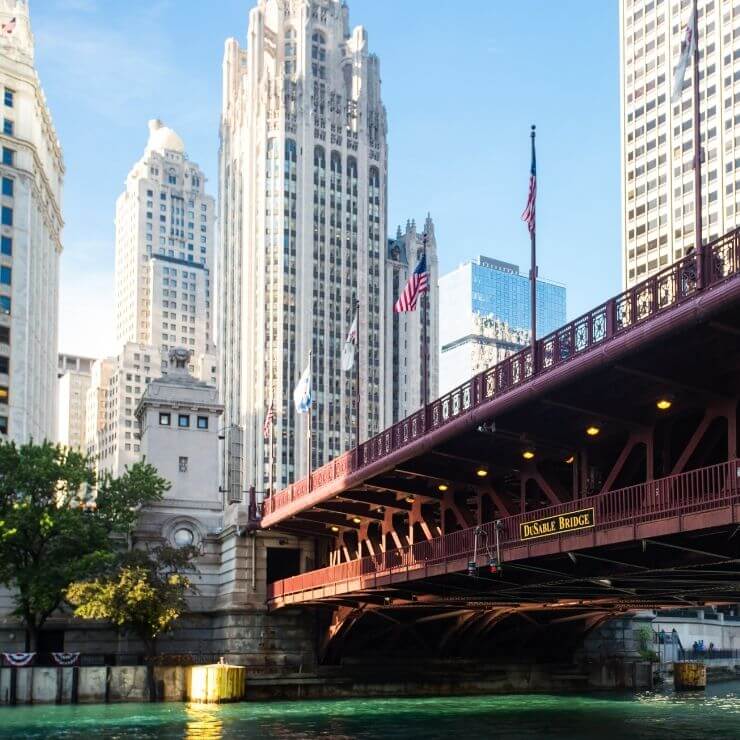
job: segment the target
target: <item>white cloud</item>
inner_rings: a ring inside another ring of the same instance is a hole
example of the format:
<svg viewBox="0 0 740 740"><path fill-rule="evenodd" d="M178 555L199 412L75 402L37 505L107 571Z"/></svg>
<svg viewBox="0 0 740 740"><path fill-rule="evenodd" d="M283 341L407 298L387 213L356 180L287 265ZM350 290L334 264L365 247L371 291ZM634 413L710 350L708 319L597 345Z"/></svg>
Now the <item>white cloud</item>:
<svg viewBox="0 0 740 740"><path fill-rule="evenodd" d="M156 32L157 27L135 19L128 19L133 26L119 29L96 22L67 19L60 22L48 18L44 23L37 23L37 48L45 73L45 87L55 86L65 91L65 97L76 104L107 119L118 122L131 118L131 112L156 95L157 90L171 86L178 73L177 67L166 56L166 39Z"/></svg>

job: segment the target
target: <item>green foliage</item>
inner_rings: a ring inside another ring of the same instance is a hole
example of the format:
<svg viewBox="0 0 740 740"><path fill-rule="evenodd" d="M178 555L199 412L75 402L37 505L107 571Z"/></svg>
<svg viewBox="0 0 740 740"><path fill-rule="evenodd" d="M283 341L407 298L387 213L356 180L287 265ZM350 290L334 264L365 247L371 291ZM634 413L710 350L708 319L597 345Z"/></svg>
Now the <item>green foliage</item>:
<svg viewBox="0 0 740 740"><path fill-rule="evenodd" d="M96 476L86 455L47 443L39 445L31 443L18 447L13 443L0 442L0 583L13 590L17 615L21 617L28 628L33 650L38 631L52 612L62 604L67 587L74 581L101 573L113 566L116 560L115 547L110 534L127 532L134 523L138 507L161 499L169 485L150 464L137 463L118 479L106 475L96 489Z"/></svg>
<svg viewBox="0 0 740 740"><path fill-rule="evenodd" d="M128 553L122 558L118 568L111 574L93 580L73 583L67 591L67 600L75 606L75 616L87 619L106 619L122 630L135 632L142 640L151 654L155 653L156 641L159 636L172 630L176 621L186 609L186 594L196 590L187 574L196 572L192 560L198 553L198 549L191 546L180 548L164 546L148 552L137 550Z"/></svg>

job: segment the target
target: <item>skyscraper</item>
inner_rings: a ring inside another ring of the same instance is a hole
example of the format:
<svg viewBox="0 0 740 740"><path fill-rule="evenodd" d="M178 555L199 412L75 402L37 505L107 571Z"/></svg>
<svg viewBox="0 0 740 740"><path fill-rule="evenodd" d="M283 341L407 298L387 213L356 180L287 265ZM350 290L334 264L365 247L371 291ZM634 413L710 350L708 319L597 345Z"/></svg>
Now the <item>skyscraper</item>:
<svg viewBox="0 0 740 740"><path fill-rule="evenodd" d="M386 426L412 414L422 406L424 390L423 367L424 334L422 321L426 319L427 365L427 392L429 402L439 396L439 299L437 245L432 218L428 215L422 233L417 232L415 221L408 221L403 233L399 227L395 238L387 241L385 277L386 310L388 319L385 335L385 378L384 397ZM391 308L400 295L418 263L424 249L424 234L426 234L426 257L429 274L428 291L421 296L418 307L414 312L394 313Z"/></svg>
<svg viewBox="0 0 740 740"><path fill-rule="evenodd" d="M623 278L626 286L633 285L684 255L695 243L694 222L692 66L687 71L681 100L671 103L673 80L685 27L693 4L688 0L620 0L622 195ZM740 225L740 30L740 7L725 0L698 0L699 83L704 157L702 169L703 233L704 243Z"/></svg>
<svg viewBox="0 0 740 740"><path fill-rule="evenodd" d="M474 375L496 364L509 355L529 345L531 339L530 288L529 277L519 274L519 266L481 256L476 260L464 263L454 270L441 277L439 283L440 307L440 392L446 393L466 381ZM537 279L537 338L548 335L564 324L566 319L566 289L556 283Z"/></svg>
<svg viewBox="0 0 740 740"><path fill-rule="evenodd" d="M348 449L355 439L355 374L341 372L341 349L353 318L355 299L360 303L359 434L363 439L378 432L386 422L382 401L387 301L384 292L386 245L386 113L381 99L379 60L369 52L367 34L361 26L350 32L348 10L340 0L260 0L249 16L248 44L245 50L232 38L224 46L220 164L220 368L226 442L225 467L229 499L236 500L249 483L264 491L268 486L270 453L261 428L271 400L275 408L275 455L278 487L307 473L306 417L294 413L292 390L312 354L313 401L312 468Z"/></svg>
<svg viewBox="0 0 740 740"><path fill-rule="evenodd" d="M58 358L58 389L56 441L65 446L82 451L86 449L86 430L87 392L90 386L92 365L95 361L90 358L60 354Z"/></svg>
<svg viewBox="0 0 740 740"><path fill-rule="evenodd" d="M6 28L0 36L0 299L0 439L9 438L18 442L52 440L55 434L56 416L59 265L62 225L61 203L64 168L61 149L34 64L34 43L26 0L0 0L0 23Z"/></svg>
<svg viewBox="0 0 740 740"><path fill-rule="evenodd" d="M174 131L157 120L149 121L149 137L143 158L136 163L127 177L125 190L118 198L116 206L116 241L115 294L116 329L118 343L134 342L156 346L166 359L169 348L186 347L196 357L210 352L212 348L211 317L211 268L213 263L214 199L205 192L205 174L186 156L184 142Z"/></svg>
<svg viewBox="0 0 740 740"><path fill-rule="evenodd" d="M125 466L140 458L140 450L134 409L151 379L167 373L169 349L180 347L191 352L190 369L202 380L216 384L216 359L212 342L212 267L215 206L214 199L205 192L205 174L186 156L184 142L174 131L157 120L149 121L149 137L144 154L127 176L125 188L116 203L115 312L118 355L97 362L88 394L87 448L101 469L120 474Z"/></svg>

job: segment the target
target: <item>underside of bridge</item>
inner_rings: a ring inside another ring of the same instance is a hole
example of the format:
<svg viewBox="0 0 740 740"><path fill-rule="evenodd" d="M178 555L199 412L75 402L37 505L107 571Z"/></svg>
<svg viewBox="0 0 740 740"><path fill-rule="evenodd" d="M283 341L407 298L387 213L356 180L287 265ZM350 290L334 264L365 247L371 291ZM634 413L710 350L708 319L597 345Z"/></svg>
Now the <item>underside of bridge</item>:
<svg viewBox="0 0 740 740"><path fill-rule="evenodd" d="M615 546L568 552L516 562L505 562L493 572L483 564L472 573L465 571L321 599L314 603L330 621L322 648L322 658L330 663L340 659L403 656L509 660L547 658L552 661L566 660L590 632L607 620L644 610L730 604L740 601L740 528L735 524L687 534L635 541Z"/></svg>

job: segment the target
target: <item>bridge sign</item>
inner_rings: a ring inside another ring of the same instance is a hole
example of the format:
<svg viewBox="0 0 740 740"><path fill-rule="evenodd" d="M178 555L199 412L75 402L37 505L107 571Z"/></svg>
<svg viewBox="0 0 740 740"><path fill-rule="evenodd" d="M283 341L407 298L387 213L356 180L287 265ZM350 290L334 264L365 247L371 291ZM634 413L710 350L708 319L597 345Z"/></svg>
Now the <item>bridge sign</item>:
<svg viewBox="0 0 740 740"><path fill-rule="evenodd" d="M594 508L589 508L581 510L549 517L533 521L520 523L520 539L526 540L593 527L595 523Z"/></svg>

